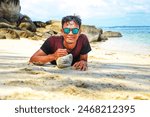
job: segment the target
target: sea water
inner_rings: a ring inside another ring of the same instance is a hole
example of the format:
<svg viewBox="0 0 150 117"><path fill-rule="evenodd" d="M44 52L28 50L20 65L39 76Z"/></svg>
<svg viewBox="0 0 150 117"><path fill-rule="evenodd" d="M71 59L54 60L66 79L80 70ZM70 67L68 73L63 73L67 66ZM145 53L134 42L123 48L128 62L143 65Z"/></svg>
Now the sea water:
<svg viewBox="0 0 150 117"><path fill-rule="evenodd" d="M112 27L102 27L103 31L116 31L121 33L122 35L122 37L118 38L109 39L111 46L112 44L113 49L120 49L124 51L136 53L150 54L150 26L114 26Z"/></svg>

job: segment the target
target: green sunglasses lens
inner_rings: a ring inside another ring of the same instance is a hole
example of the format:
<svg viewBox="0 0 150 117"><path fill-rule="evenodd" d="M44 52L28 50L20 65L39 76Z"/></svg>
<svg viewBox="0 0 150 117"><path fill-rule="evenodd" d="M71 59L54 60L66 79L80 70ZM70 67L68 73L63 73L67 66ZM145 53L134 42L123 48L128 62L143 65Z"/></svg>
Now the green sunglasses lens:
<svg viewBox="0 0 150 117"><path fill-rule="evenodd" d="M65 34L69 34L71 29L69 28L64 28L63 30ZM79 29L77 28L73 28L72 31L73 34L77 34L79 31Z"/></svg>
<svg viewBox="0 0 150 117"><path fill-rule="evenodd" d="M73 28L72 31L73 34L77 34L79 31L79 29L77 28Z"/></svg>
<svg viewBox="0 0 150 117"><path fill-rule="evenodd" d="M64 33L69 34L70 33L70 29L68 28L64 28L63 31L64 29Z"/></svg>

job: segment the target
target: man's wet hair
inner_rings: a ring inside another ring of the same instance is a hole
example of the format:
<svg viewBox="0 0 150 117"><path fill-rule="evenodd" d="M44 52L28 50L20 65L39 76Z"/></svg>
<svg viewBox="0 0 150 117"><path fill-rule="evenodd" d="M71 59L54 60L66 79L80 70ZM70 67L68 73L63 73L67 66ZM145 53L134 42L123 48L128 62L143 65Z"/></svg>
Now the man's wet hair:
<svg viewBox="0 0 150 117"><path fill-rule="evenodd" d="M71 21L72 21L76 22L79 26L80 29L81 24L81 20L79 16L75 16L69 15L70 16L66 16L62 18L62 23L61 21L62 27L63 28L64 23Z"/></svg>

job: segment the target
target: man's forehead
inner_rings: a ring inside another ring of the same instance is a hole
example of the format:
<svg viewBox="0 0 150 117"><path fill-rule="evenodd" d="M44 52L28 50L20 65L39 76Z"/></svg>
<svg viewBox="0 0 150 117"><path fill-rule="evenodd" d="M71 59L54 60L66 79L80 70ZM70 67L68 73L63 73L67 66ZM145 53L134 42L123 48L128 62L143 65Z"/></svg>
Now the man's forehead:
<svg viewBox="0 0 150 117"><path fill-rule="evenodd" d="M78 27L78 24L74 21L69 21L65 23L67 27Z"/></svg>
<svg viewBox="0 0 150 117"><path fill-rule="evenodd" d="M76 23L73 21L68 21L67 24L70 25L74 25Z"/></svg>

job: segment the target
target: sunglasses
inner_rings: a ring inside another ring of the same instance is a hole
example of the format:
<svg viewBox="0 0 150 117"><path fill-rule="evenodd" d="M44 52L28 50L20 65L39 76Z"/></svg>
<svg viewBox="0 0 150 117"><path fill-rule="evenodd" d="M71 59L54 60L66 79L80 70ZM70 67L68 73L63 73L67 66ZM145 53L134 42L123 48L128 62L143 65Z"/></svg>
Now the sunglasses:
<svg viewBox="0 0 150 117"><path fill-rule="evenodd" d="M71 28L73 29L68 28L64 28L63 30L65 34L69 34L71 30L73 34L78 34L79 30L78 28Z"/></svg>

